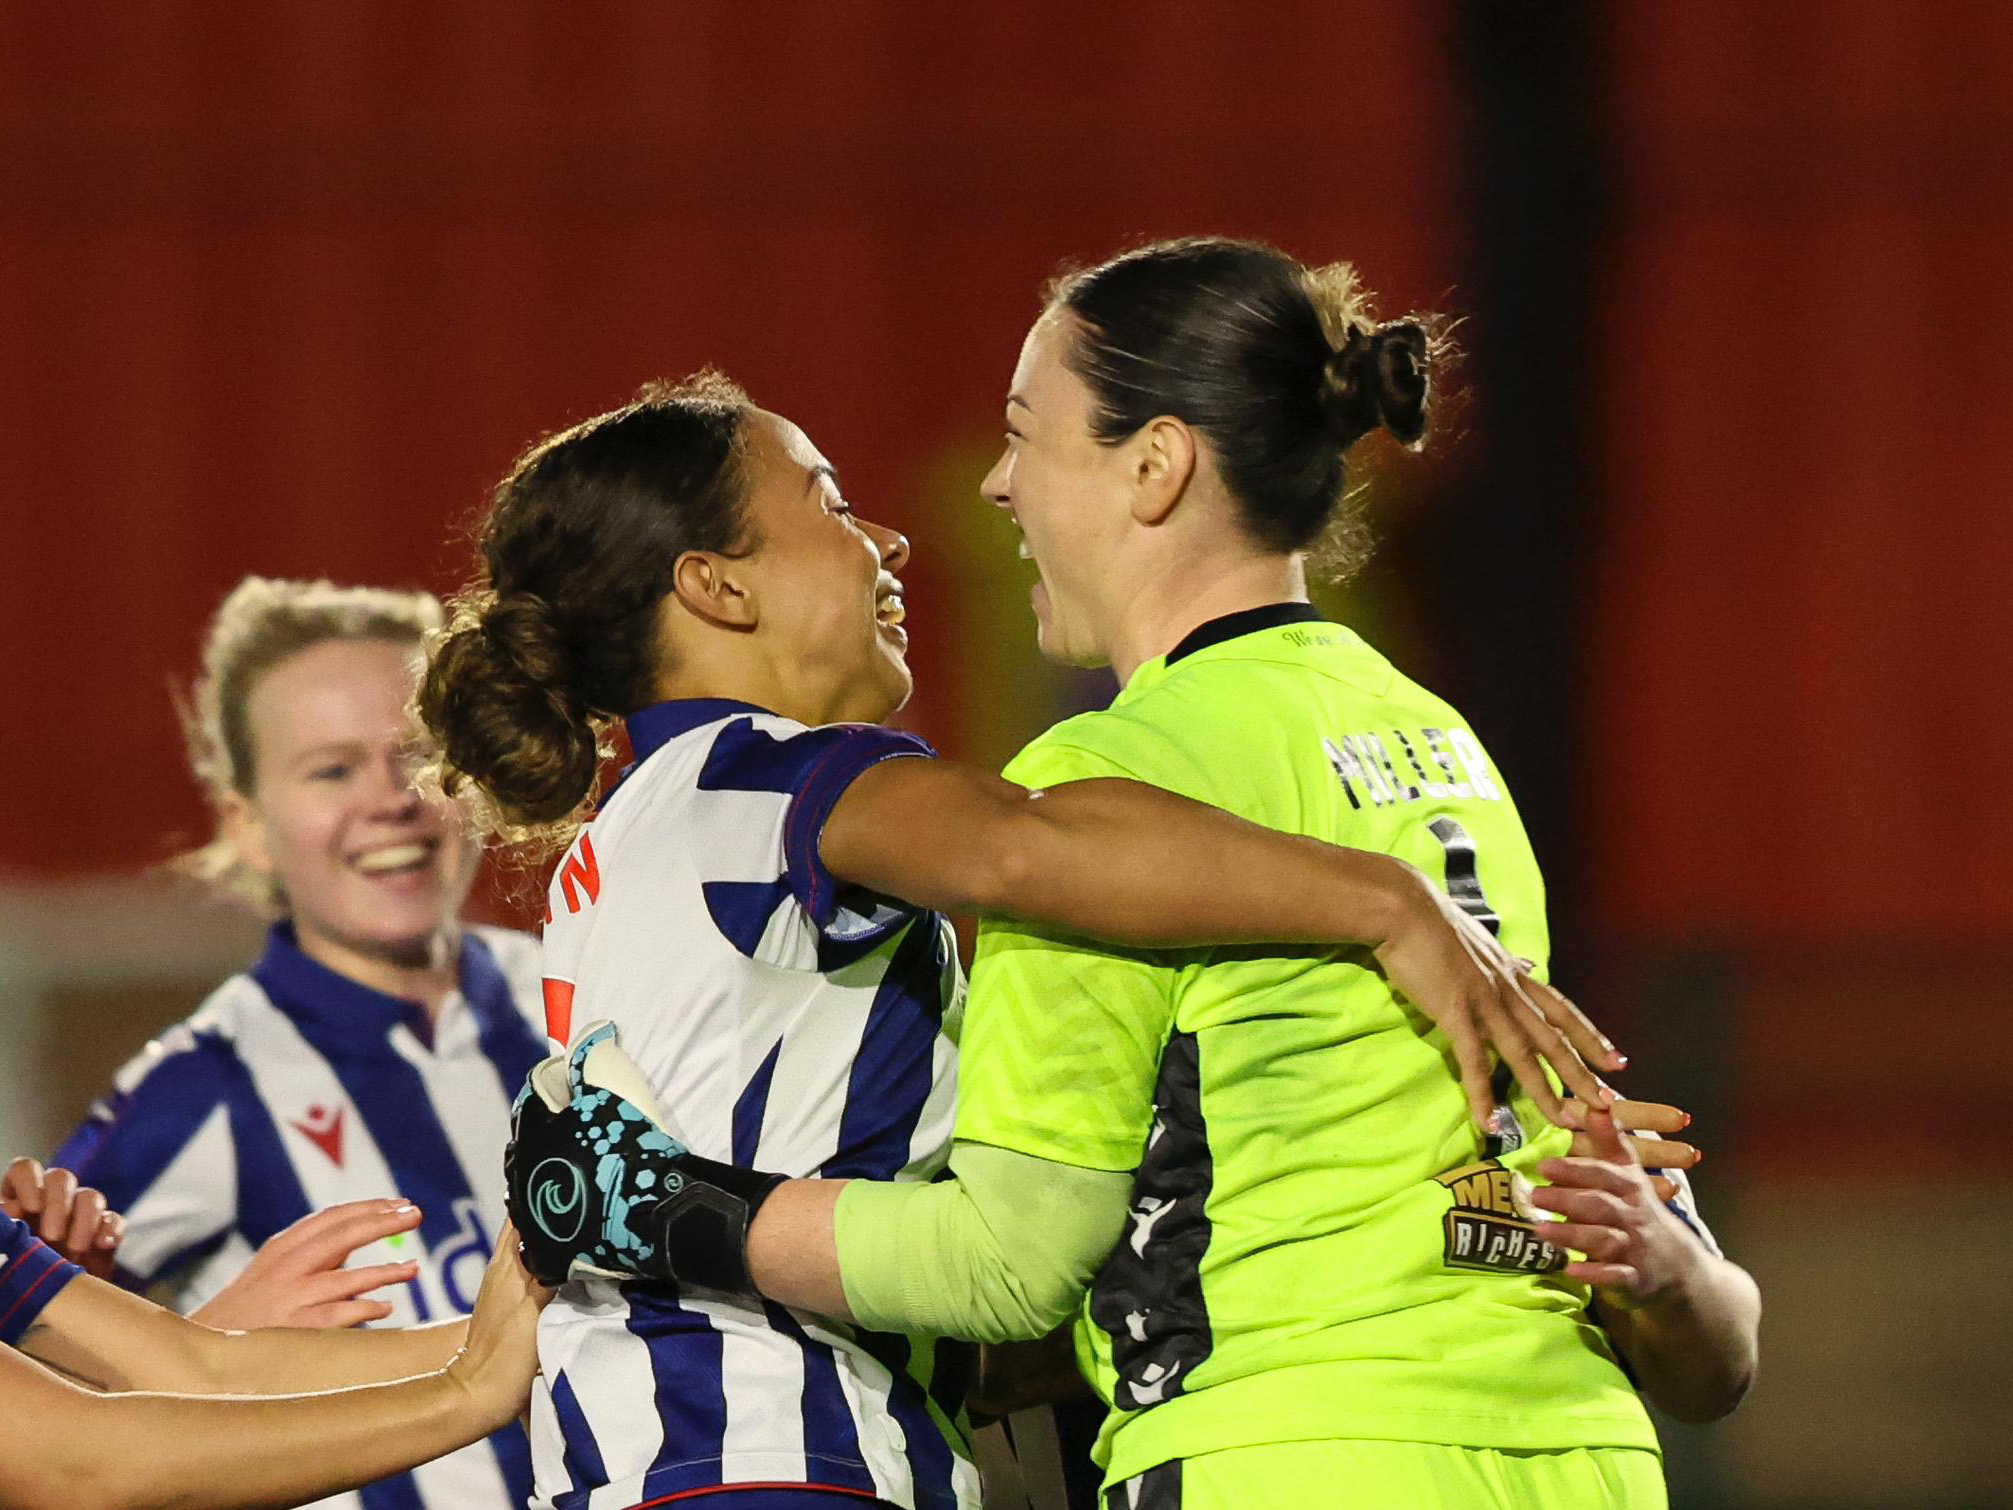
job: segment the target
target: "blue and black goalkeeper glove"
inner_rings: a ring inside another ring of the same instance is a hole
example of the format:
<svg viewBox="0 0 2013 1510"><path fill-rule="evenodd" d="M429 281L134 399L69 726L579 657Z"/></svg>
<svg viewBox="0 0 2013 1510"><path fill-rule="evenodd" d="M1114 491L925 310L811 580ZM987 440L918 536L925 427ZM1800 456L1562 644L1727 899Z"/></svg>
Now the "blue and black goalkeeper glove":
<svg viewBox="0 0 2013 1510"><path fill-rule="evenodd" d="M543 1283L556 1286L578 1271L624 1280L644 1279L751 1303L756 1299L745 1256L746 1233L760 1205L785 1177L754 1172L695 1156L671 1132L640 1070L621 1048L612 1023L588 1026L569 1054L546 1059L533 1069L513 1108L513 1131L505 1162L508 1211L519 1233L526 1268Z"/></svg>

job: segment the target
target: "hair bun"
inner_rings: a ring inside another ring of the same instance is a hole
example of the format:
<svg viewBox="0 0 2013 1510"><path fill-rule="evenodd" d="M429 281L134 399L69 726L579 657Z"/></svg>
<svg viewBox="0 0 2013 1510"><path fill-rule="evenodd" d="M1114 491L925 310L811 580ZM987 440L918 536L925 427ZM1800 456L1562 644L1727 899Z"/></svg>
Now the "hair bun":
<svg viewBox="0 0 2013 1510"><path fill-rule="evenodd" d="M1343 345L1332 352L1323 369L1322 400L1333 432L1345 448L1378 427L1386 428L1404 445L1415 445L1425 434L1430 387L1427 370L1429 346L1425 328L1411 320L1383 324L1372 332L1353 324Z"/></svg>

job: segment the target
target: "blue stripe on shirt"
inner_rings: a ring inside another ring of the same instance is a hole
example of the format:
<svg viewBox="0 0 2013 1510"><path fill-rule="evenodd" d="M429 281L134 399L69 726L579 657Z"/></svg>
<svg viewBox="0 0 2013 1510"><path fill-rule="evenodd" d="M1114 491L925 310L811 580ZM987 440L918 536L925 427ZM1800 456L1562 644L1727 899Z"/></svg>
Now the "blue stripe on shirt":
<svg viewBox="0 0 2013 1510"><path fill-rule="evenodd" d="M935 914L924 914L897 944L872 1006L850 1072L837 1149L819 1170L822 1177L890 1179L909 1163L913 1138L933 1082L935 1049L943 1014L943 975L950 965L943 931Z"/></svg>
<svg viewBox="0 0 2013 1510"><path fill-rule="evenodd" d="M590 1490L609 1482L608 1474L600 1449L571 1384L563 1370L557 1373L551 1385L550 1396L564 1445L563 1467L573 1487Z"/></svg>
<svg viewBox="0 0 2013 1510"><path fill-rule="evenodd" d="M71 1169L81 1180L103 1191L110 1208L127 1212L138 1205L221 1104L234 1099L233 1092L245 1073L230 1043L219 1034L182 1028L163 1037L165 1052L138 1083L101 1101L48 1161L53 1165ZM212 1222L184 1233L184 1241L135 1278L145 1283L180 1266L197 1252L212 1246L230 1230L230 1212L218 1209Z"/></svg>
<svg viewBox="0 0 2013 1510"><path fill-rule="evenodd" d="M803 1352L804 1378L801 1407L804 1448L810 1476L815 1482L837 1488L876 1491L876 1484L863 1459L857 1427L839 1378L835 1352L829 1345L811 1338L787 1309L766 1300L762 1305L771 1327L794 1341Z"/></svg>

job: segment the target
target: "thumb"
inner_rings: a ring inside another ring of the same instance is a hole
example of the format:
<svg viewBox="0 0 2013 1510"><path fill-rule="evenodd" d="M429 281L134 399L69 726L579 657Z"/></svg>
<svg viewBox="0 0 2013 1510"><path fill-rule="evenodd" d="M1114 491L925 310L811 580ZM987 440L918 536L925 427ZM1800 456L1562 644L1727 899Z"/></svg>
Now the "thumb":
<svg viewBox="0 0 2013 1510"><path fill-rule="evenodd" d="M1594 1157L1605 1163L1633 1166L1638 1162L1632 1150L1618 1128L1611 1107L1604 1103L1587 1107L1586 1113L1587 1131L1592 1147Z"/></svg>

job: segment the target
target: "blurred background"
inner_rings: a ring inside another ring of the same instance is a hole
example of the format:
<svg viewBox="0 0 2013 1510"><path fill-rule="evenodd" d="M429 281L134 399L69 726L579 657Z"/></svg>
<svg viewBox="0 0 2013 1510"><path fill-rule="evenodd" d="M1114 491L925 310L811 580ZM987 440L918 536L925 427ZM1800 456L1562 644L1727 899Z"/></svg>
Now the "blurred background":
<svg viewBox="0 0 2013 1510"><path fill-rule="evenodd" d="M841 468L856 505L916 537L909 603L921 691L905 719L951 753L997 762L1058 715L1108 698L1110 681L1039 664L1010 530L976 501L1017 347L1047 274L1146 237L1208 230L1269 238L1308 260L1354 260L1389 314L1428 307L1463 316L1465 411L1424 455L1369 458L1377 562L1328 605L1467 713L1517 791L1553 889L1557 976L1636 1056L1626 1088L1697 1112L1705 1210L1767 1298L1763 1380L1733 1421L1667 1436L1681 1506L1906 1507L2012 1504L2013 1181L1993 1130L2013 1091L2013 698L2013 508L2013 5L1969 3L1180 3L1113 5L363 3L0 6L0 1152L47 1151L123 1058L249 957L257 926L149 875L207 829L170 708L216 601L245 572L454 588L470 566L465 527L515 452L541 433L623 401L642 381L716 363L804 427Z"/></svg>

